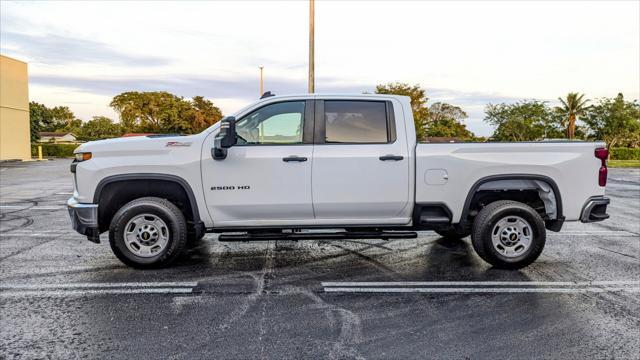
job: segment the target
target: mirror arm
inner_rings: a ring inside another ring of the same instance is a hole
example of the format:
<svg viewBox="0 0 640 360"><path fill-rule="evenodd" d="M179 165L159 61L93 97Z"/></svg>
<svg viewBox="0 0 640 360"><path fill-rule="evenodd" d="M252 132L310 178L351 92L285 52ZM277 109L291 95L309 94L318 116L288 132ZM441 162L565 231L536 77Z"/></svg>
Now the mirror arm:
<svg viewBox="0 0 640 360"><path fill-rule="evenodd" d="M211 148L211 154L213 159L216 160L222 160L226 159L228 151L226 150L228 149L212 147L214 148Z"/></svg>
<svg viewBox="0 0 640 360"><path fill-rule="evenodd" d="M235 127L235 117L227 117L221 120L220 129L214 140L214 145L211 151L212 158L215 160L224 160L227 156L227 149L235 145L237 142Z"/></svg>

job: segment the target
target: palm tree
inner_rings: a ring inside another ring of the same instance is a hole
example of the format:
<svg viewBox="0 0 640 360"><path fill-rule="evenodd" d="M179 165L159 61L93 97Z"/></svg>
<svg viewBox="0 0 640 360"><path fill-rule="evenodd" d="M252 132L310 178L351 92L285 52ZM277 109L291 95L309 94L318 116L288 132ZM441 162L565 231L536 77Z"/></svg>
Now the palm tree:
<svg viewBox="0 0 640 360"><path fill-rule="evenodd" d="M556 107L557 110L566 116L567 136L570 140L573 139L575 131L575 124L577 117L583 115L587 109L587 102L589 102L589 99L583 99L585 95L577 93L570 93L566 95L566 100L559 97L558 99L562 105L561 107Z"/></svg>

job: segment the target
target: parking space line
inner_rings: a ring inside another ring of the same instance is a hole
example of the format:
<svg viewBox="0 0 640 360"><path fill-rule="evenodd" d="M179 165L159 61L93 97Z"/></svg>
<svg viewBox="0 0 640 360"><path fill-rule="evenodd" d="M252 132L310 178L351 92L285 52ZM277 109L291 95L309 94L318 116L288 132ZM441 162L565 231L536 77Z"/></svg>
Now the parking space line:
<svg viewBox="0 0 640 360"><path fill-rule="evenodd" d="M186 294L194 292L192 288L187 288L181 287L179 288L149 288L127 289L96 289L74 290L49 290L41 291L37 290L15 291L0 291L0 298L31 297L69 297L93 295L108 295L131 294Z"/></svg>
<svg viewBox="0 0 640 360"><path fill-rule="evenodd" d="M564 286L609 286L640 285L640 281L626 280L620 280L616 281L423 281L391 282L322 282L322 287L374 287L397 286Z"/></svg>
<svg viewBox="0 0 640 360"><path fill-rule="evenodd" d="M13 209L17 209L25 211L37 210L41 211L52 210L56 210L65 209L64 205L54 206L37 206L29 207L13 205L0 205L0 209L7 209L11 210Z"/></svg>
<svg viewBox="0 0 640 360"><path fill-rule="evenodd" d="M0 237L41 237L52 236L73 235L77 235L77 233L73 232L57 232L35 233L16 233L10 232L8 233L4 233L0 234Z"/></svg>
<svg viewBox="0 0 640 360"><path fill-rule="evenodd" d="M525 288L502 288L498 287L484 288L474 288L470 287L462 288L449 288L445 287L431 288L396 288L374 287L329 287L324 289L325 292L365 293L571 293L592 293L615 292L631 292L636 293L640 292L640 287L595 287L573 288L569 287L563 288L537 288L533 287Z"/></svg>
<svg viewBox="0 0 640 360"><path fill-rule="evenodd" d="M125 283L74 283L52 284L0 284L0 290L38 290L61 289L81 289L104 288L149 288L156 287L160 288L173 287L187 287L191 288L197 286L198 282L127 282Z"/></svg>
<svg viewBox="0 0 640 360"><path fill-rule="evenodd" d="M31 297L69 297L99 295L138 294L188 294L193 292L193 288L197 286L198 282L127 282L119 283L112 282L108 283L73 283L51 284L0 284L0 298Z"/></svg>

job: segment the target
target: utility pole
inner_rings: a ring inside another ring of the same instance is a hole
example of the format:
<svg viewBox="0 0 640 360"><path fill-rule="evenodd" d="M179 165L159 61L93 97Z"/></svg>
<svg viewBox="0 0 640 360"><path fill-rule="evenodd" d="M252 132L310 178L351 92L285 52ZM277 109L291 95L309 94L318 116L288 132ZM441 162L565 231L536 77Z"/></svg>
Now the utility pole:
<svg viewBox="0 0 640 360"><path fill-rule="evenodd" d="M310 0L309 5L309 63L308 86L308 93L314 93L314 0Z"/></svg>
<svg viewBox="0 0 640 360"><path fill-rule="evenodd" d="M259 66L260 72L260 85L259 89L260 92L259 97L261 97L264 93L263 75L263 70L264 66Z"/></svg>

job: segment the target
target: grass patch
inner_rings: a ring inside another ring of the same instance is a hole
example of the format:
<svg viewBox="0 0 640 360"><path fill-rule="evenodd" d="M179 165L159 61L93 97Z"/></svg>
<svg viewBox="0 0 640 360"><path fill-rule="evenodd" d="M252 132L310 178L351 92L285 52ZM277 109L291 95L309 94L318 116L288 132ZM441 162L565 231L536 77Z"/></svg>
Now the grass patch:
<svg viewBox="0 0 640 360"><path fill-rule="evenodd" d="M640 160L609 160L608 162L608 166L614 168L640 168Z"/></svg>

